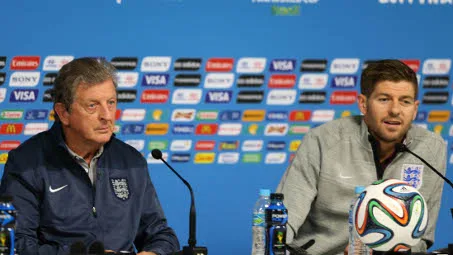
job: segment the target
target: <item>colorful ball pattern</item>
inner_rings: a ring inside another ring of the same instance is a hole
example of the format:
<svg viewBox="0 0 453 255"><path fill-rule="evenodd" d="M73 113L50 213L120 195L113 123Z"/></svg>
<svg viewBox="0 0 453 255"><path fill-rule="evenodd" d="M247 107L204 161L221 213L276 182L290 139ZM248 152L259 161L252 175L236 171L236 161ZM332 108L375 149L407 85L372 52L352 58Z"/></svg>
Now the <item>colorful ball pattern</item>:
<svg viewBox="0 0 453 255"><path fill-rule="evenodd" d="M354 212L353 216L354 228L362 242L374 250L379 251L406 251L418 243L424 234L428 223L428 212L425 201L420 193L406 182L394 179L376 181L369 186L360 194L354 207Z"/></svg>

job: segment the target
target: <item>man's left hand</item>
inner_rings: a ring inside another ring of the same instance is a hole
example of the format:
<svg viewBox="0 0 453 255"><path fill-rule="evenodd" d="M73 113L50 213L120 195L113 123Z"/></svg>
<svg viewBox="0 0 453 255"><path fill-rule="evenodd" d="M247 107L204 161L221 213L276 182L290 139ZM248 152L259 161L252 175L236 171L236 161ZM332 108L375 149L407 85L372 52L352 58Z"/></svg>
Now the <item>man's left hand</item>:
<svg viewBox="0 0 453 255"><path fill-rule="evenodd" d="M143 251L137 254L138 255L157 255L157 254L153 252L149 252Z"/></svg>

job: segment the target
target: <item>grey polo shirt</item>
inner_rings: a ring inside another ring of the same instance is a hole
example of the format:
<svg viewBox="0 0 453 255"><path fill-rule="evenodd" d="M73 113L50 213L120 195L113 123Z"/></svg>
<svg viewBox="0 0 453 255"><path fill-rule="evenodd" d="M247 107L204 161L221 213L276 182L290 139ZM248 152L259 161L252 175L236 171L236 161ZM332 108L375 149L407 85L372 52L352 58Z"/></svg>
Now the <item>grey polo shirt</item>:
<svg viewBox="0 0 453 255"><path fill-rule="evenodd" d="M70 154L76 161L86 172L91 180L92 184L94 184L96 180L96 172L97 164L96 164L99 158L102 154L104 150L103 146L100 148L89 164L80 156L74 152L65 144L67 149Z"/></svg>

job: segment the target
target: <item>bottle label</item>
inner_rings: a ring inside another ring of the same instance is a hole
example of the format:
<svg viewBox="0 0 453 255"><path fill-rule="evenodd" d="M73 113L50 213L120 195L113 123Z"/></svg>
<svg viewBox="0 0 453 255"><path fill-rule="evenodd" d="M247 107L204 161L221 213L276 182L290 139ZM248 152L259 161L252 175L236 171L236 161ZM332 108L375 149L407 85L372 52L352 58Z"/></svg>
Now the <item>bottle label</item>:
<svg viewBox="0 0 453 255"><path fill-rule="evenodd" d="M286 226L284 225L275 225L270 227L269 226L267 236L269 240L267 243L268 244L267 246L269 251L268 255L285 255L286 251Z"/></svg>
<svg viewBox="0 0 453 255"><path fill-rule="evenodd" d="M265 227L265 214L263 213L254 213L253 218L253 223L252 225L254 226L258 226Z"/></svg>

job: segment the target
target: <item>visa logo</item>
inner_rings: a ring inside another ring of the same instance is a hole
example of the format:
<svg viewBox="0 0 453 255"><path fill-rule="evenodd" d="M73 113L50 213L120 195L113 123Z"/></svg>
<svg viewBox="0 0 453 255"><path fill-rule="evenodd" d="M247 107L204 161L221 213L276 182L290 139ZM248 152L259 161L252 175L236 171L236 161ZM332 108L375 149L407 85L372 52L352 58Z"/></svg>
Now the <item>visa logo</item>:
<svg viewBox="0 0 453 255"><path fill-rule="evenodd" d="M16 89L14 90L13 90L10 96L10 102L32 102L36 101L38 93L38 90L36 89L31 90L25 89Z"/></svg>
<svg viewBox="0 0 453 255"><path fill-rule="evenodd" d="M269 70L273 72L279 71L280 72L290 72L294 70L296 62L296 60L292 59L276 59L271 62L269 69Z"/></svg>
<svg viewBox="0 0 453 255"><path fill-rule="evenodd" d="M344 76L336 76L332 79L331 83L331 87L334 88L354 88L357 83L357 77L355 76L350 75L346 75Z"/></svg>
<svg viewBox="0 0 453 255"><path fill-rule="evenodd" d="M167 85L169 77L169 75L167 74L145 74L143 77L142 81L142 85L147 86L153 85L156 86L163 86Z"/></svg>
<svg viewBox="0 0 453 255"><path fill-rule="evenodd" d="M206 103L228 103L231 101L232 95L232 91L208 91L205 100Z"/></svg>

